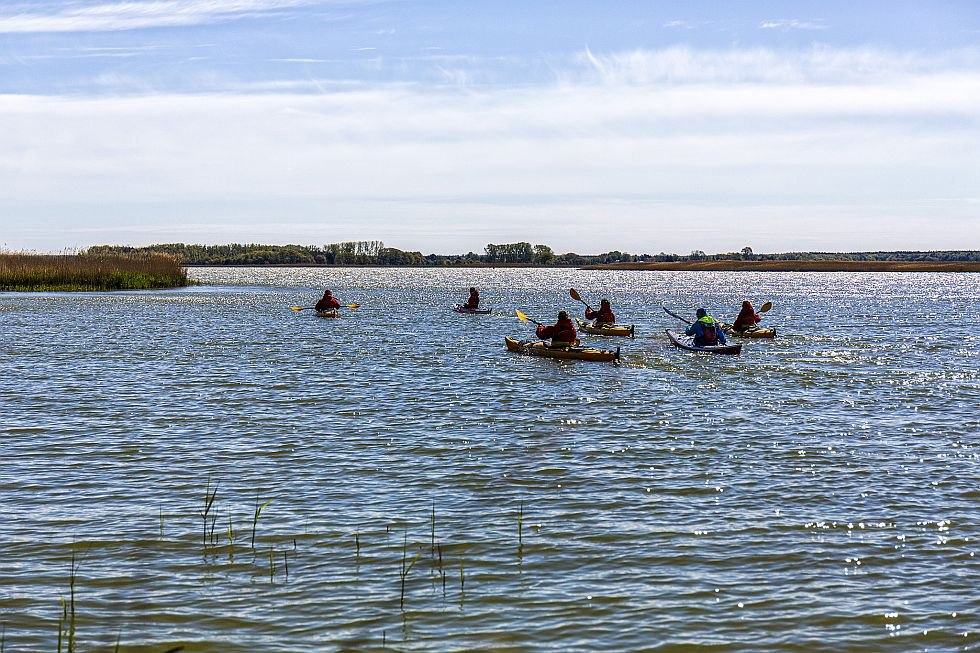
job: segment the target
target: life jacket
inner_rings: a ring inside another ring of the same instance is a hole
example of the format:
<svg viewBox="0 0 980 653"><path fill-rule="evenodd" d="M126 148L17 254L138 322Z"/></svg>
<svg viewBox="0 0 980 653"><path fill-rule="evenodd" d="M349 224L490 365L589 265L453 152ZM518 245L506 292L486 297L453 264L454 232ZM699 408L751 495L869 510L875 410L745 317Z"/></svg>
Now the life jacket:
<svg viewBox="0 0 980 653"><path fill-rule="evenodd" d="M315 305L315 310L322 311L333 309L340 308L340 302L334 297L324 295Z"/></svg>
<svg viewBox="0 0 980 653"><path fill-rule="evenodd" d="M585 314L587 319L595 319L598 324L615 324L615 317L608 303L603 303L598 311L593 311L587 308Z"/></svg>
<svg viewBox="0 0 980 653"><path fill-rule="evenodd" d="M761 321L761 317L750 308L748 309L743 308L736 318L732 326L733 329L737 331L744 331L755 327L757 323Z"/></svg>
<svg viewBox="0 0 980 653"><path fill-rule="evenodd" d="M577 333L570 319L559 320L554 326L539 326L536 331L538 337L543 339L552 338L552 346L570 346L574 344L577 338ZM555 343L565 343L557 345Z"/></svg>
<svg viewBox="0 0 980 653"><path fill-rule="evenodd" d="M705 316L697 321L701 324L702 333L702 337L694 339L699 342L694 343L700 345L713 345L718 343L718 324L714 319L709 316Z"/></svg>

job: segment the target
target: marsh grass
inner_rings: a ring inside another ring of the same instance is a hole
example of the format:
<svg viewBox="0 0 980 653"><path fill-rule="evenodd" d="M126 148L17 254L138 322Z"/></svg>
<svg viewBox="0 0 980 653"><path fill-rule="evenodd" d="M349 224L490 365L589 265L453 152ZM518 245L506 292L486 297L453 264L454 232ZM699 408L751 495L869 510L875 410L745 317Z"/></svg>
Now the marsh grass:
<svg viewBox="0 0 980 653"><path fill-rule="evenodd" d="M167 254L151 253L127 254L90 254L83 252L76 254L53 255L20 253L0 253L0 291L98 291L150 289L179 287L188 285L187 274L177 258Z"/></svg>
<svg viewBox="0 0 980 653"><path fill-rule="evenodd" d="M253 516L253 524L251 538L251 547L254 553L255 547L255 539L258 520L263 509L272 503L272 499L260 505L258 502L258 498L256 495L255 504L255 508Z"/></svg>
<svg viewBox="0 0 980 653"><path fill-rule="evenodd" d="M434 502L414 520L397 519L394 523L385 523L362 533L363 524L353 527L352 537L355 550L354 564L359 568L366 564L373 580L383 580L386 586L391 580L391 566L396 566L398 575L399 611L405 628L412 611L406 612L405 604L409 578L414 570L419 581L418 562L426 563L425 535L429 536L431 591L436 596L441 583L443 602L455 583L449 579L458 564L458 601L460 611L465 607L467 572L479 571L483 563L471 549L469 562L463 562L468 550L465 542L448 543L436 531L436 509ZM233 511L217 510L216 495L222 482L208 474L203 500L198 488L194 493L194 505L188 510L165 516L162 507L158 507L158 524L151 524L150 529L159 530L159 536L175 536L181 552L199 552L203 537L206 570L209 553L216 554L215 522L227 512L226 532L229 563L233 563L234 550L238 545L245 552L247 522L236 527ZM251 545L253 553L252 563L234 568L256 572L257 578L266 578L270 586L291 582L288 545L291 540L295 564L299 559L298 538L293 535L266 533L259 543L260 550L256 550L257 525L262 511L272 503L272 499L262 502L257 492L254 499ZM78 549L72 544L68 591L59 598L57 649L59 653L70 653L80 649L76 635L76 583L79 566ZM313 542L336 542L337 551L349 551L350 538L337 538L335 534L312 534ZM516 512L518 556L523 548L524 505L522 500ZM122 638L120 630L101 650L120 650ZM401 547L391 535L392 530L405 527ZM0 620L0 653L5 650L5 624ZM409 544L409 529L416 529L421 537ZM451 521L444 516L439 525L444 530ZM506 519L512 524L515 515L512 510ZM182 650L179 646L167 650L171 652ZM225 490L223 502L229 493ZM383 531L386 541L380 537Z"/></svg>
<svg viewBox="0 0 980 653"><path fill-rule="evenodd" d="M61 615L59 620L58 637L58 653L74 653L76 644L75 636L76 628L76 617L75 584L78 568L75 551L73 546L71 554L69 580L69 601L61 596Z"/></svg>
<svg viewBox="0 0 980 653"><path fill-rule="evenodd" d="M521 501L519 506L519 510L517 518L518 540L518 548L519 552L523 552L523 519L524 515L523 506L523 501Z"/></svg>
<svg viewBox="0 0 980 653"><path fill-rule="evenodd" d="M399 572L400 578L400 607L404 611L404 602L406 587L406 581L409 574L421 556L422 553L421 548L410 562L408 560L407 532L404 537L402 551L402 558Z"/></svg>
<svg viewBox="0 0 980 653"><path fill-rule="evenodd" d="M211 489L211 478L209 474L204 498L204 507L200 514L203 519L203 548L206 554L208 543L208 536L209 516L210 518L210 525L211 543L214 544L214 527L217 517L216 515L211 516L211 513L218 489L218 483L215 484L213 491Z"/></svg>
<svg viewBox="0 0 980 653"><path fill-rule="evenodd" d="M235 534L233 526L232 517L231 513L229 511L228 520L228 527L227 531L228 543L228 557L229 563L234 563L234 548Z"/></svg>

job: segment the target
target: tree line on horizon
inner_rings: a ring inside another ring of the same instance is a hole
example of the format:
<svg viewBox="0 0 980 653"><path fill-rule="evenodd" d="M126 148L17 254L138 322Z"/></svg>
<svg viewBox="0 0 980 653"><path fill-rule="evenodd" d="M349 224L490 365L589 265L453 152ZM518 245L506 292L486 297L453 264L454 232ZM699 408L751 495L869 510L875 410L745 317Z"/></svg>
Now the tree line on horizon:
<svg viewBox="0 0 980 653"><path fill-rule="evenodd" d="M210 245L174 243L138 247L111 245L92 246L86 251L90 254L119 254L162 253L176 256L184 265L359 265L382 266L562 266L575 267L600 264L642 262L725 261L889 261L912 262L980 262L980 251L889 251L867 252L794 252L770 254L757 254L748 246L737 252L709 254L697 249L686 255L661 253L655 254L632 254L616 250L600 254L588 255L573 253L556 254L550 246L525 242L502 244L487 244L482 254L471 252L464 254L427 254L388 247L381 241L350 241L321 245L288 245L242 244Z"/></svg>

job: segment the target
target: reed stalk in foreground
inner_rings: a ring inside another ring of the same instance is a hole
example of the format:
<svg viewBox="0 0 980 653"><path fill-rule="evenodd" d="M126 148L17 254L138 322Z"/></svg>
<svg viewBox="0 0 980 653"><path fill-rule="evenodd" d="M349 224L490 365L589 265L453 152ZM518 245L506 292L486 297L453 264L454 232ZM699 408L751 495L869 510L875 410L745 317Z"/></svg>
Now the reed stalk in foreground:
<svg viewBox="0 0 980 653"><path fill-rule="evenodd" d="M66 603L65 597L61 597L61 616L59 620L58 639L58 653L62 653L63 649L67 653L74 653L75 649L76 614L75 597L75 582L78 568L76 562L74 544L71 553L69 580L69 599Z"/></svg>
<svg viewBox="0 0 980 653"><path fill-rule="evenodd" d="M270 500L260 505L258 502L258 496L256 496L255 505L255 509L253 517L253 525L251 539L251 547L254 553L255 545L255 537L258 520L262 510L270 504L271 504L272 500Z"/></svg>
<svg viewBox="0 0 980 653"><path fill-rule="evenodd" d="M203 519L203 548L206 554L208 543L208 530L209 516L215 500L218 487L217 482L212 492L210 484L211 478L209 473L204 499L204 507L200 514ZM213 533L215 517L211 521L211 527L212 545L213 543Z"/></svg>
<svg viewBox="0 0 980 653"><path fill-rule="evenodd" d="M89 254L84 252L77 254L53 255L20 253L0 253L0 291L98 291L151 289L180 287L188 285L187 274L177 258L166 254L150 253L128 254Z"/></svg>
<svg viewBox="0 0 980 653"><path fill-rule="evenodd" d="M409 563L407 557L407 532L404 537L403 546L403 554L400 571L400 607L404 610L404 600L407 576L415 565L422 553L421 549L417 552L414 558Z"/></svg>

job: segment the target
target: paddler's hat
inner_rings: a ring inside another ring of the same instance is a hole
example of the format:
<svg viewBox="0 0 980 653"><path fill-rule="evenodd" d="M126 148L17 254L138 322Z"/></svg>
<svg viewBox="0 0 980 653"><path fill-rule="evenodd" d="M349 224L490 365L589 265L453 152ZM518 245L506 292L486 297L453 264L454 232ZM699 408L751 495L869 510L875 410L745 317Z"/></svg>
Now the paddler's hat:
<svg viewBox="0 0 980 653"><path fill-rule="evenodd" d="M563 320L568 319L568 315L566 311L563 310L558 312L558 318L559 320Z"/></svg>
<svg viewBox="0 0 980 653"><path fill-rule="evenodd" d="M696 316L699 318L705 317L707 314L705 309L703 308L698 308L696 311Z"/></svg>

